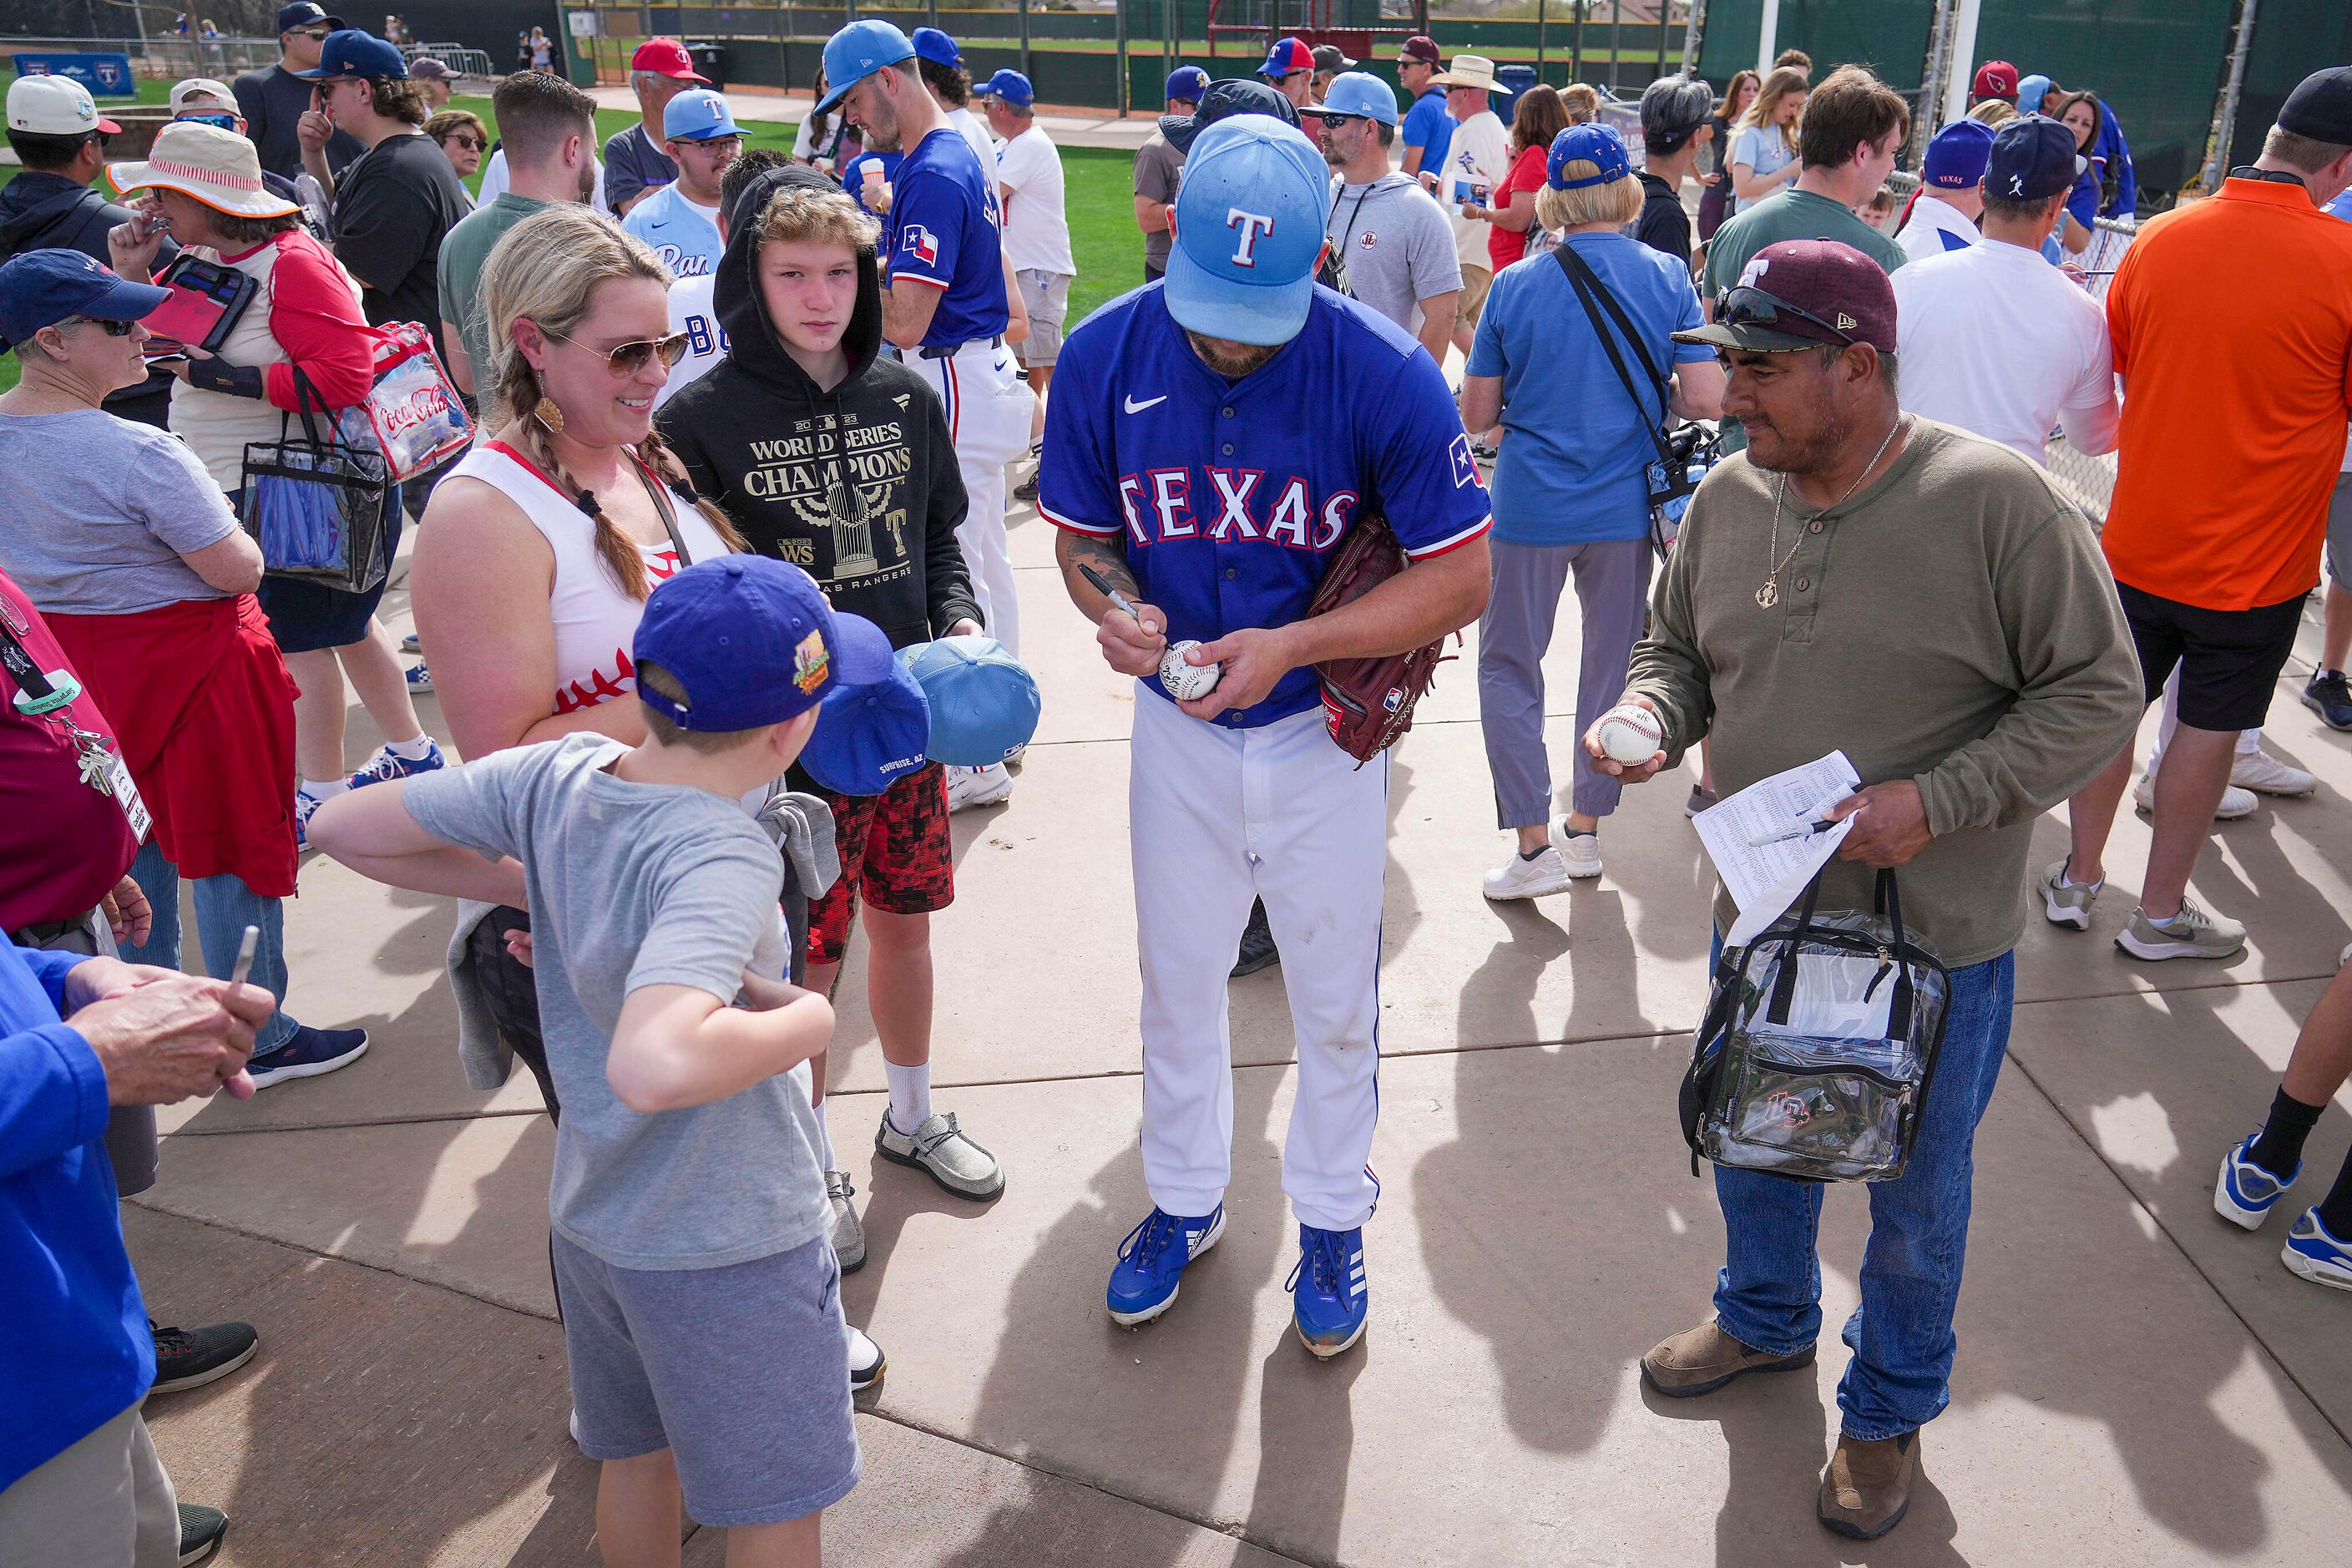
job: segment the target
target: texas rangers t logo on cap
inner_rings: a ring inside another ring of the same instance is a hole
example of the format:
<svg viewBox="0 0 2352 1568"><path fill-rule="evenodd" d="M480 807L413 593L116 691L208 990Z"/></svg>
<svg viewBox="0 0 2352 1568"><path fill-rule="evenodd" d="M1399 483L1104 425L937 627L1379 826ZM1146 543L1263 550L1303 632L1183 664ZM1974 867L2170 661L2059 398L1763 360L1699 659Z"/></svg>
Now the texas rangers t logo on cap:
<svg viewBox="0 0 2352 1568"><path fill-rule="evenodd" d="M901 248L926 265L935 265L938 258L938 241L927 228L919 225L908 225L905 231Z"/></svg>
<svg viewBox="0 0 2352 1568"><path fill-rule="evenodd" d="M1254 268L1256 265L1254 253L1258 240L1265 234L1271 233L1275 224L1272 216L1247 212L1238 207L1229 208L1225 226L1240 230L1233 260L1235 266Z"/></svg>

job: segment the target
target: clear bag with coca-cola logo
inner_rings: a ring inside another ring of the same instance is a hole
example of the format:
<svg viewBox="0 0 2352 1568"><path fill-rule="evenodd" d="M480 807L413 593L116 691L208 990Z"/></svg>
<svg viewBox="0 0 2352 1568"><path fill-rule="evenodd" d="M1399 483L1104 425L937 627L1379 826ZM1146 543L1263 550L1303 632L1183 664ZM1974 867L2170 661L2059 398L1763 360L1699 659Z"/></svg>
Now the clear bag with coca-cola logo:
<svg viewBox="0 0 2352 1568"><path fill-rule="evenodd" d="M442 364L428 331L415 322L396 322L379 327L374 354L374 379L365 403L343 413L345 437L373 445L383 454L393 482L404 482L428 471L466 447L474 436L473 421ZM354 427L362 419L368 435L363 441Z"/></svg>

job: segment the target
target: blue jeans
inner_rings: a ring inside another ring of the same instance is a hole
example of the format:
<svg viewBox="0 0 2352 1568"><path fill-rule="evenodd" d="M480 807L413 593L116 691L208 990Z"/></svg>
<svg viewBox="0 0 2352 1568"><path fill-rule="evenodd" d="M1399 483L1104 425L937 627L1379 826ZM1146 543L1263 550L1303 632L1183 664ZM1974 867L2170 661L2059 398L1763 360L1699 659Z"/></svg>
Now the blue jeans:
<svg viewBox="0 0 2352 1568"><path fill-rule="evenodd" d="M196 928L207 973L221 979L232 973L245 927L257 925L261 932L248 982L268 988L282 1005L256 1033L255 1056L283 1046L298 1026L282 1007L288 984L281 899L255 894L241 879L227 873L195 879L194 886ZM141 847L130 871L152 907L152 926L148 942L142 946L121 945L121 955L125 962L181 969L180 873L152 840Z"/></svg>
<svg viewBox="0 0 2352 1568"><path fill-rule="evenodd" d="M1947 1026L1917 1142L1902 1177L1868 1185L1873 1223L1860 1274L1861 1304L1846 1321L1842 1338L1853 1353L1836 1393L1845 1434L1861 1440L1884 1440L1918 1428L1948 1405L1948 1379L1957 1346L1952 1322L1962 1278L1972 1194L1973 1137L1996 1085L2011 1028L2014 990L2014 954L1953 971ZM1822 1323L1817 1234L1824 1185L1717 1165L1714 1175L1727 1233L1727 1261L1720 1272L1714 1301L1722 1330L1746 1345L1776 1355L1794 1354L1816 1344Z"/></svg>

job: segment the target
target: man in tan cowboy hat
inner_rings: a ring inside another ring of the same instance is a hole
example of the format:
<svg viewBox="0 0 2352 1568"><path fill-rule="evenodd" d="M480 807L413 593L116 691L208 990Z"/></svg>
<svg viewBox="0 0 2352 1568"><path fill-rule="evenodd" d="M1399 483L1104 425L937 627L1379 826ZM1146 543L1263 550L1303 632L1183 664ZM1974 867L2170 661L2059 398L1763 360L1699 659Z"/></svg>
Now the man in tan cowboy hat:
<svg viewBox="0 0 2352 1568"><path fill-rule="evenodd" d="M1425 163L1420 173L1423 182L1448 210L1464 280L1454 337L1462 353L1468 353L1492 279L1486 226L1462 218L1460 209L1465 201L1485 205L1509 169L1507 132L1490 106L1490 92L1497 87L1493 60L1467 53L1455 55L1447 71L1432 78L1430 84L1445 89L1447 109L1455 123L1442 166L1433 169Z"/></svg>

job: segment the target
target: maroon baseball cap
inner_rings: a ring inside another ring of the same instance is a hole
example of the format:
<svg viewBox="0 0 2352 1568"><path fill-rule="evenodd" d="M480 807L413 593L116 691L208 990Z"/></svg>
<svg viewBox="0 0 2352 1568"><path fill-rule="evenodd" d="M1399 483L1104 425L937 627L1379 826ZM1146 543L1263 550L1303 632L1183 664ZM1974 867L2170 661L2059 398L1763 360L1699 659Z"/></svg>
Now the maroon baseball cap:
<svg viewBox="0 0 2352 1568"><path fill-rule="evenodd" d="M1972 90L1978 98L2013 98L2018 89L2020 79L2019 68L2010 62L1996 59L1988 61L1979 67L1973 79Z"/></svg>
<svg viewBox="0 0 2352 1568"><path fill-rule="evenodd" d="M1673 335L1675 342L1756 352L1781 352L1865 342L1886 355L1896 353L1896 303L1888 275L1874 260L1852 247L1830 240L1802 239L1780 242L1757 252L1718 302L1714 324Z"/></svg>
<svg viewBox="0 0 2352 1568"><path fill-rule="evenodd" d="M1400 58L1433 64L1442 64L1442 58L1438 46L1431 37L1416 35L1407 38L1401 47Z"/></svg>

